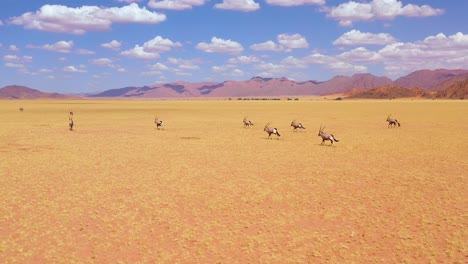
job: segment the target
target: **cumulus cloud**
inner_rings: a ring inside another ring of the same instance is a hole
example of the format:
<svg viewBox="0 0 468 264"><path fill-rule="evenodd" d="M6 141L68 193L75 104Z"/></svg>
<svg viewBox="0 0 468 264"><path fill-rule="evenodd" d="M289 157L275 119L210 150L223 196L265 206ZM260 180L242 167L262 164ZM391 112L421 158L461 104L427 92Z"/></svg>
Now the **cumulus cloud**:
<svg viewBox="0 0 468 264"><path fill-rule="evenodd" d="M22 56L22 57L15 55L5 55L3 58L3 60L12 62L16 62L27 63L32 62L32 56Z"/></svg>
<svg viewBox="0 0 468 264"><path fill-rule="evenodd" d="M87 72L86 71L85 67L82 65L78 67L76 67L71 65L69 66L65 66L62 70L66 72L83 73Z"/></svg>
<svg viewBox="0 0 468 264"><path fill-rule="evenodd" d="M326 9L328 11L327 16L339 21L340 26L351 26L356 21L387 20L391 20L398 16L415 17L424 17L440 15L444 13L443 9L434 8L428 5L424 5L420 6L411 4L404 5L398 0L373 0L369 3L364 3L351 1Z"/></svg>
<svg viewBox="0 0 468 264"><path fill-rule="evenodd" d="M396 42L396 39L392 36L390 34L382 33L375 34L366 32L362 32L358 30L352 30L347 32L334 41L333 44L339 46L344 46L367 45L384 45L394 43Z"/></svg>
<svg viewBox="0 0 468 264"><path fill-rule="evenodd" d="M134 3L132 2L140 2L143 0L117 0L117 2Z"/></svg>
<svg viewBox="0 0 468 264"><path fill-rule="evenodd" d="M151 8L159 9L180 10L192 9L193 6L200 6L204 4L210 0L164 0L160 1L154 0L150 0L147 5Z"/></svg>
<svg viewBox="0 0 468 264"><path fill-rule="evenodd" d="M261 61L258 57L254 56L237 56L239 57L232 58L228 60L228 63L235 64L251 64L261 62Z"/></svg>
<svg viewBox="0 0 468 264"><path fill-rule="evenodd" d="M282 52L280 51L290 52L294 49L303 48L307 48L309 45L305 37L299 34L280 34L277 36L278 44L270 40L265 42L251 45L250 48L257 51L269 51Z"/></svg>
<svg viewBox="0 0 468 264"><path fill-rule="evenodd" d="M308 43L305 37L304 37L299 34L291 34L293 35L285 34L279 34L277 38L279 43L280 44L285 47L289 49L306 48L310 45Z"/></svg>
<svg viewBox="0 0 468 264"><path fill-rule="evenodd" d="M341 59L345 61L358 62L364 62L373 63L382 62L383 57L378 52L367 50L367 49L363 47L359 47L352 50L337 55L337 58Z"/></svg>
<svg viewBox="0 0 468 264"><path fill-rule="evenodd" d="M267 3L271 5L284 6L291 6L310 5L323 5L325 4L325 0L266 0L266 4Z"/></svg>
<svg viewBox="0 0 468 264"><path fill-rule="evenodd" d="M19 51L19 47L18 49L16 45L10 45L9 48L9 50L15 52Z"/></svg>
<svg viewBox="0 0 468 264"><path fill-rule="evenodd" d="M247 12L251 12L260 9L260 5L253 0L223 0L223 2L221 3L215 4L215 6L214 7L218 9L231 10Z"/></svg>
<svg viewBox="0 0 468 264"><path fill-rule="evenodd" d="M160 53L167 52L171 50L176 47L180 47L183 45L178 42L174 42L169 39L165 39L160 36L156 36L156 37L146 42L141 46L137 45L132 49L125 51L121 52L121 55L142 59L156 59L160 57Z"/></svg>
<svg viewBox="0 0 468 264"><path fill-rule="evenodd" d="M195 59L189 59L191 60L174 58L170 58L169 57L168 62L173 65L177 65L178 68L184 70L197 70L201 68L198 66L199 60Z"/></svg>
<svg viewBox="0 0 468 264"><path fill-rule="evenodd" d="M30 48L41 49L55 52L64 53L70 53L74 45L74 42L72 41L60 41L53 44L46 44L41 46L31 45L32 44L27 45L27 48Z"/></svg>
<svg viewBox="0 0 468 264"><path fill-rule="evenodd" d="M108 31L113 23L138 23L155 24L167 20L165 15L150 11L145 8L141 8L135 3L131 4L123 7L118 7L104 8L96 6L85 6L74 8L61 5L44 5L38 11L25 13L20 16L11 18L10 23L15 25L22 26L27 29L32 29L51 32L75 34L83 34L89 31Z"/></svg>
<svg viewBox="0 0 468 264"><path fill-rule="evenodd" d="M90 61L93 64L99 66L108 66L113 64L113 61L111 59L107 58L97 58L99 59L94 59Z"/></svg>
<svg viewBox="0 0 468 264"><path fill-rule="evenodd" d="M214 37L213 36L210 43L208 43L202 42L196 45L196 48L205 52L210 53L218 53L237 54L241 53L243 51L243 47L240 43L230 40L225 40L220 38Z"/></svg>
<svg viewBox="0 0 468 264"><path fill-rule="evenodd" d="M114 50L119 50L122 44L122 43L116 40L113 40L107 43L102 43L101 46L102 47Z"/></svg>
<svg viewBox="0 0 468 264"><path fill-rule="evenodd" d="M79 49L75 51L77 52L75 53L82 55L91 55L95 54L95 52L90 50L84 49Z"/></svg>
<svg viewBox="0 0 468 264"><path fill-rule="evenodd" d="M254 44L250 46L251 49L257 51L272 51L279 52L284 50L284 48L280 45L270 40L267 41L262 43Z"/></svg>

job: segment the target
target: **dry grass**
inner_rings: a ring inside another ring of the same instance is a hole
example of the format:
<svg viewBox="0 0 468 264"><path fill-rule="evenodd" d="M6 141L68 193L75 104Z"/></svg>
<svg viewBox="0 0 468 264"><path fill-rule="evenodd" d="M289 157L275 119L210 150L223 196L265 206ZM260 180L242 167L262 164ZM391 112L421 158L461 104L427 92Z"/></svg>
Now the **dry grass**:
<svg viewBox="0 0 468 264"><path fill-rule="evenodd" d="M223 263L345 263L466 263L468 257L467 198L468 103L461 101L266 101L87 101L55 101L0 101L0 108L0 262L39 263L67 262L130 263L160 262ZM341 141L333 147L321 146L317 131L321 123ZM282 134L280 140L267 140L263 127L269 120ZM403 124L400 129L388 129L385 120L390 112ZM75 111L75 132L67 131L69 108ZM308 129L294 133L289 125L294 118ZM153 120L156 112L165 123L165 130L156 130ZM256 124L252 128L244 129L241 122L246 115ZM17 111L23 105L24 112Z"/></svg>

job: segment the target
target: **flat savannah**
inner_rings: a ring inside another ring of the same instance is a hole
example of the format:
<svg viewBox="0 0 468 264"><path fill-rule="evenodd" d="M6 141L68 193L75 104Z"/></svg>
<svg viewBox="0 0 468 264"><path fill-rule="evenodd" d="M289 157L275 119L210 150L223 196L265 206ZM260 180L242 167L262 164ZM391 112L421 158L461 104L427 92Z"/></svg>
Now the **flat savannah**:
<svg viewBox="0 0 468 264"><path fill-rule="evenodd" d="M302 99L298 101L161 100L6 100L0 102L0 184L2 191L0 202L0 262L5 263L249 263L466 263L468 254L467 208L468 104L460 100L322 101ZM340 141L331 143L318 135L320 127ZM390 114L402 125L389 128L386 119ZM263 130L267 123L281 135L269 135ZM74 130L69 129L70 108L73 112ZM294 120L306 129L295 129L291 124ZM242 124L246 117L253 125ZM155 117L164 125L157 127Z"/></svg>

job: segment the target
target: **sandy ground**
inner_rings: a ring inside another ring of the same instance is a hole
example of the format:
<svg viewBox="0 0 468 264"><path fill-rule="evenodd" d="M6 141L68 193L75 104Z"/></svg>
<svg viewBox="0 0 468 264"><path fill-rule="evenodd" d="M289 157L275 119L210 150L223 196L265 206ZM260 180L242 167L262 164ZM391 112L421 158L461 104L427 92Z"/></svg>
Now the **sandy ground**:
<svg viewBox="0 0 468 264"><path fill-rule="evenodd" d="M0 263L320 263L466 263L468 259L468 172L468 102L456 101L393 100L389 101L164 101L150 100L132 101L88 100L52 101L0 101ZM317 132L321 124L341 141L332 146L321 146ZM269 140L262 127L269 121L283 136ZM388 129L385 120L390 113L401 122L402 128ZM293 119L303 123L307 130L294 133L289 125ZM68 111L74 109L75 131L68 131ZM153 122L156 112L165 124L165 130L157 130ZM243 116L248 116L256 126L247 129L242 126ZM19 105L25 108L24 112L18 112Z"/></svg>

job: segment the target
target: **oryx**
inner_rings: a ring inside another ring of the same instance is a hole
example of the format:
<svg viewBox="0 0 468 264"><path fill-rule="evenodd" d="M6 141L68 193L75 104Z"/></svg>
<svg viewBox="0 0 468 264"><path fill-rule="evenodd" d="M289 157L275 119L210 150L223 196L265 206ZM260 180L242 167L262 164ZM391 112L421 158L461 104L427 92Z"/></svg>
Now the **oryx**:
<svg viewBox="0 0 468 264"><path fill-rule="evenodd" d="M277 139L279 139L280 134L279 133L277 129L278 128L270 128L269 126L271 122L269 122L265 125L264 130L264 131L268 133L268 138L272 139L271 138L271 134L273 134L277 135Z"/></svg>
<svg viewBox="0 0 468 264"><path fill-rule="evenodd" d="M158 119L160 118L157 116L155 116L155 120L154 123L156 124L158 131L161 127L162 129L163 123L163 121Z"/></svg>
<svg viewBox="0 0 468 264"><path fill-rule="evenodd" d="M72 109L69 110L69 115L72 116L74 115L72 114L74 114Z"/></svg>
<svg viewBox="0 0 468 264"><path fill-rule="evenodd" d="M299 123L295 121L297 120L293 120L291 124L291 125L294 129L292 130L295 131L297 130L297 128L303 129L307 129L301 124L303 123Z"/></svg>
<svg viewBox="0 0 468 264"><path fill-rule="evenodd" d="M391 114L389 115L388 116L386 120L388 122L388 126L389 128L392 127L396 127L398 125L399 128L400 126L400 124L397 119L393 119L391 118Z"/></svg>
<svg viewBox="0 0 468 264"><path fill-rule="evenodd" d="M320 126L318 134L322 139L322 143L320 144L324 144L325 141L328 140L332 143L330 144L333 145L333 142L340 142L332 135L334 134L329 134L323 131L325 127L326 126Z"/></svg>
<svg viewBox="0 0 468 264"><path fill-rule="evenodd" d="M244 117L243 122L244 127L249 127L254 125L251 121L246 118L248 117Z"/></svg>
<svg viewBox="0 0 468 264"><path fill-rule="evenodd" d="M70 115L69 118L69 130L72 131L73 129L74 123L73 118L74 117Z"/></svg>
<svg viewBox="0 0 468 264"><path fill-rule="evenodd" d="M23 107L19 107L19 111L23 112L22 111L24 110Z"/></svg>

